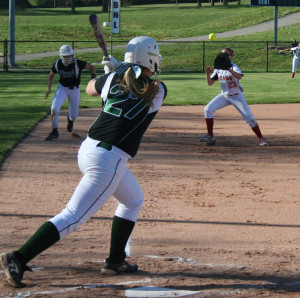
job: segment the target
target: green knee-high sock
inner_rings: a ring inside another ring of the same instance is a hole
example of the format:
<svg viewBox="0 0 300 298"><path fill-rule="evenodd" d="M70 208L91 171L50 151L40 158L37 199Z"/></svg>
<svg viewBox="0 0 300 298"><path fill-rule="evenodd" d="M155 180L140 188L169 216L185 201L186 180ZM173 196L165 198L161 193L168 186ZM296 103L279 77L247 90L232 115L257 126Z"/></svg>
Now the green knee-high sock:
<svg viewBox="0 0 300 298"><path fill-rule="evenodd" d="M134 227L135 223L135 222L131 221L115 216L114 216L112 225L111 238L111 244L109 257L109 261L112 263L117 263L122 262L125 258L126 256L125 249L127 242Z"/></svg>
<svg viewBox="0 0 300 298"><path fill-rule="evenodd" d="M18 259L24 264L25 264L31 260L39 254L57 242L60 238L59 233L57 229L53 223L48 221L42 225L29 239L24 245L15 252Z"/></svg>

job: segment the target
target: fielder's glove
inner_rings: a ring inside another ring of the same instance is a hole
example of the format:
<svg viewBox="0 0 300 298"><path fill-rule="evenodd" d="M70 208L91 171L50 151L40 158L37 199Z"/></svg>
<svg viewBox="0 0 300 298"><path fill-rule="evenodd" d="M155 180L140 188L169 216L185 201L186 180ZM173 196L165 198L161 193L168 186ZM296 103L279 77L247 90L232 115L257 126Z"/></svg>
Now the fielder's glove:
<svg viewBox="0 0 300 298"><path fill-rule="evenodd" d="M216 57L214 61L214 68L217 69L227 70L231 68L232 66L232 65L231 61L226 53L219 53Z"/></svg>
<svg viewBox="0 0 300 298"><path fill-rule="evenodd" d="M102 60L101 64L104 65L104 70L105 74L107 74L115 71L115 70L119 65L120 67L121 62L120 62L112 56L110 54L109 56L109 60L105 60L106 57L103 57L103 62Z"/></svg>

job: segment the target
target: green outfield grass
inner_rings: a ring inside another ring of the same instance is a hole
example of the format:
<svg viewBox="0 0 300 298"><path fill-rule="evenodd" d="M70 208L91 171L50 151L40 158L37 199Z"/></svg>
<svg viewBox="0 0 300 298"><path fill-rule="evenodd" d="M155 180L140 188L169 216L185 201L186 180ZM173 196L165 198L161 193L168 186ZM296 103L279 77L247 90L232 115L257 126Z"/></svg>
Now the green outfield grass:
<svg viewBox="0 0 300 298"><path fill-rule="evenodd" d="M221 39L215 42L186 42L168 43L160 44L160 52L163 58L162 67L169 70L183 70L193 72L203 72L206 65L212 65L215 57L223 47L233 47L236 53L235 61L244 71L259 72L282 72L291 70L292 56L287 53L284 55L279 55L279 49L290 47L290 42L278 44L278 47L271 47L272 43L269 43L269 49L267 53L267 42L255 42L251 43L247 42L227 41ZM58 57L55 53L54 56L35 59L27 61L20 61L16 63L19 69L50 69ZM103 59L101 51L87 52L76 52L77 46L76 42L75 52L77 58L91 63L99 62ZM113 56L121 62L124 58L125 43L123 48L117 48L113 50ZM97 47L97 44L91 42L92 46ZM98 65L96 66L99 70L103 68ZM267 56L268 54L268 68L267 65ZM60 48L58 43L57 48Z"/></svg>
<svg viewBox="0 0 300 298"><path fill-rule="evenodd" d="M164 40L172 38L188 37L208 34L212 32L216 33L254 24L273 18L274 8L270 7L249 7L249 1L245 0L240 7L231 2L228 9L219 3L214 7L204 4L200 9L194 4L145 5L122 8L121 34L114 35L113 39L116 43L125 45L130 38L137 35L149 35L158 40ZM100 13L101 8L90 7L86 8L77 8L76 14L71 14L69 8L45 9L34 8L30 9L17 10L16 17L16 55L54 51L53 57L39 58L27 61L18 61L16 66L20 69L50 69L57 56L57 51L63 42L69 42L77 50L81 48L98 47L88 21L89 14L97 12L101 20L107 20L109 15ZM206 65L210 65L220 49L225 46L231 46L237 51L236 62L244 71L260 72L265 71L278 72L290 71L291 65L291 57L278 55L278 49L270 47L268 70L266 61L267 49L266 39L272 46L273 31L234 37L228 39L219 39L215 42L211 42L179 43L171 43L160 45L160 49L164 58L163 67L170 70L175 70L203 71ZM279 29L278 34L278 45L282 47L289 47L291 39L298 38L300 23L295 25ZM0 44L8 36L8 12L0 9ZM77 58L90 62L101 62L102 55L100 49L99 52L86 52L82 53L76 52ZM299 10L299 8L293 8L279 7L279 17ZM123 60L124 48L113 50L113 54L117 59ZM108 40L110 39L109 28L104 28ZM262 41L253 43L247 43L250 41Z"/></svg>
<svg viewBox="0 0 300 298"><path fill-rule="evenodd" d="M34 128L36 124L49 114L53 94L57 81L57 75L55 78L52 92L47 100L45 94L47 87L47 79L48 73L9 73L0 73L0 134L1 138L0 143L0 164L9 151L24 138L24 136ZM299 94L296 92L298 83L297 75L293 81L288 73L249 73L243 78L242 83L245 89L245 96L249 104L260 103L293 103L300 102ZM168 89L168 95L164 103L166 105L202 105L206 104L216 95L220 92L220 84L218 83L210 87L207 86L204 73L162 73L159 78L164 81ZM89 107L96 108L100 107L100 99L91 97L85 94L85 87L90 77L89 73L87 72L82 74L81 108L85 108ZM62 108L67 108L66 103Z"/></svg>

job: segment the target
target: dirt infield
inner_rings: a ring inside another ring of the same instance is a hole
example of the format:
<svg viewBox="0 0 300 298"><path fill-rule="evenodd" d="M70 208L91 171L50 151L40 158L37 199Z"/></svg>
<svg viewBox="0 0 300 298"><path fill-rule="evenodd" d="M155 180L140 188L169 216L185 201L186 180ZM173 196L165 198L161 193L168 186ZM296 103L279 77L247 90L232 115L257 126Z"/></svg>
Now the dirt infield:
<svg viewBox="0 0 300 298"><path fill-rule="evenodd" d="M111 219L117 204L113 198L89 222L30 262L35 272L26 272L24 281L28 286L23 289L12 289L5 283L4 271L0 271L0 297L171 297L185 296L196 297L300 297L300 228L299 205L300 183L300 123L299 112L300 104L251 105L251 109L258 120L263 133L270 143L271 147L260 147L252 131L234 108L230 107L217 112L215 120L216 146L206 146L198 141L204 131L203 106L163 107L146 133L137 156L128 165L144 189L145 202L131 239L132 262L138 263L140 270L132 275L100 276L100 269L109 249ZM98 110L82 109L75 130L81 137L73 137L65 131L67 111L62 112L61 119L60 140L45 143L44 138L49 132L50 119L41 122L23 142L15 148L0 168L0 252L7 252L18 248L46 220L60 211L68 201L81 176L76 159L77 151L87 131L97 114Z"/></svg>

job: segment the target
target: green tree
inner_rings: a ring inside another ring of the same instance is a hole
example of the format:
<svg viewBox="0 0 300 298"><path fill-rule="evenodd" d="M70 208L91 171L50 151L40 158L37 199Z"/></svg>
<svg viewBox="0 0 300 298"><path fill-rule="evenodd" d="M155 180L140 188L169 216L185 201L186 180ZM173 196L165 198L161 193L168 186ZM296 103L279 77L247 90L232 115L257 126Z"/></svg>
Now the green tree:
<svg viewBox="0 0 300 298"><path fill-rule="evenodd" d="M108 12L109 0L103 0L102 5L102 13L104 13Z"/></svg>
<svg viewBox="0 0 300 298"><path fill-rule="evenodd" d="M131 0L121 0L121 6L123 7L127 7L131 5Z"/></svg>
<svg viewBox="0 0 300 298"><path fill-rule="evenodd" d="M70 1L72 2L71 5L71 12L73 13L77 12L75 10L76 7L75 0Z"/></svg>
<svg viewBox="0 0 300 298"><path fill-rule="evenodd" d="M45 5L48 1L49 0L28 0L29 4L34 7L40 7Z"/></svg>

